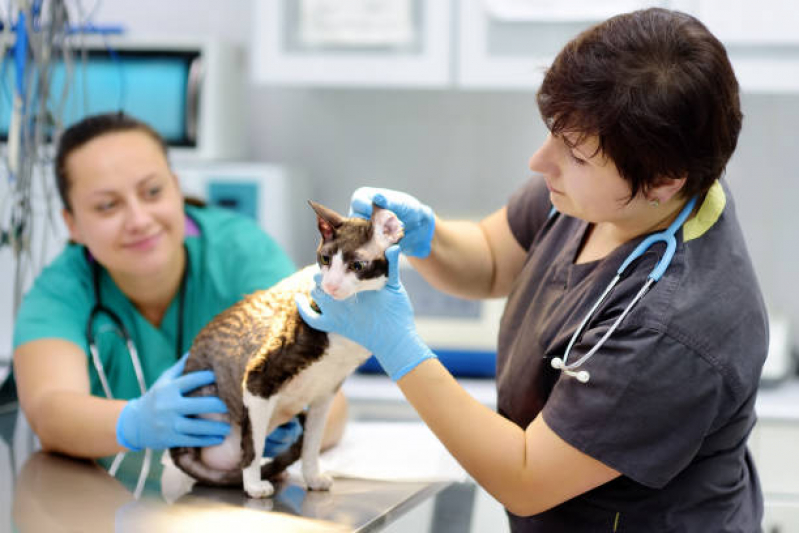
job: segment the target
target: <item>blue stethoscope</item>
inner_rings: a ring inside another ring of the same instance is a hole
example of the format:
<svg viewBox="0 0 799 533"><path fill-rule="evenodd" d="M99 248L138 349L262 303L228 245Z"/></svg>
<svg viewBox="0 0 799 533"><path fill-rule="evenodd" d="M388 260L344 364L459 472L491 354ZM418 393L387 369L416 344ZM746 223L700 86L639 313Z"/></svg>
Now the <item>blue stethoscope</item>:
<svg viewBox="0 0 799 533"><path fill-rule="evenodd" d="M616 275L582 321L572 336L563 357L556 357L551 360L551 366L557 370L561 370L563 374L576 378L580 383L587 383L591 377L587 370L577 370L582 366L599 350L634 306L663 275L671 262L677 247L676 233L682 226L693 210L697 201L697 197L693 197L688 202L677 217L666 230L649 235L633 250L618 269ZM665 252L648 276L646 281L636 295L599 341L583 356L575 362L568 363L569 354L578 337L603 301L617 283L629 265L643 254L657 242L663 242L667 245Z"/></svg>

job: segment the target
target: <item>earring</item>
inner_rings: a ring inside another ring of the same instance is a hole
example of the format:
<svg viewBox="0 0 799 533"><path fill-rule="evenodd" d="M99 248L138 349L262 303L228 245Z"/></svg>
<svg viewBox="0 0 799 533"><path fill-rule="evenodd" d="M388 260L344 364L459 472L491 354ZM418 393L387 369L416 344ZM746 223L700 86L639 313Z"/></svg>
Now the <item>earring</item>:
<svg viewBox="0 0 799 533"><path fill-rule="evenodd" d="M654 198L649 200L649 205L653 207L658 207L660 204L660 202L658 198Z"/></svg>

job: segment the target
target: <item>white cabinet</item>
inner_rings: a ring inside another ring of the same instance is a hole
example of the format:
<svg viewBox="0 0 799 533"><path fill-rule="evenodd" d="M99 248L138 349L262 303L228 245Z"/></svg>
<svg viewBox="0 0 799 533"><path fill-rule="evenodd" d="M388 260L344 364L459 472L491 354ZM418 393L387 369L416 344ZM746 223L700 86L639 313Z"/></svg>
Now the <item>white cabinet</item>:
<svg viewBox="0 0 799 533"><path fill-rule="evenodd" d="M767 0L756 2L749 0L673 0L674 7L692 14L701 20L725 45L743 91L750 92L782 93L799 91L799 13L795 0Z"/></svg>
<svg viewBox="0 0 799 533"><path fill-rule="evenodd" d="M796 458L797 443L799 443L799 420L761 418L750 436L749 445L761 480L765 506L763 529L764 533L786 533L799 531L799 462Z"/></svg>
<svg viewBox="0 0 799 533"><path fill-rule="evenodd" d="M457 83L460 87L476 89L510 89L535 90L542 80L544 72L564 45L581 31L616 14L653 6L668 6L669 1L635 0L610 0L602 2L591 0L578 0L563 2L554 0L535 2L524 0L459 0L459 27Z"/></svg>
<svg viewBox="0 0 799 533"><path fill-rule="evenodd" d="M252 54L252 72L255 83L350 87L387 87L536 90L546 68L563 45L585 28L618 13L654 6L680 10L698 16L725 44L744 92L799 92L799 13L793 0L610 0L603 2L576 0L570 2L517 0L255 0Z"/></svg>
<svg viewBox="0 0 799 533"><path fill-rule="evenodd" d="M252 73L254 83L295 84L326 86L443 87L450 82L450 0L255 0L252 54Z"/></svg>

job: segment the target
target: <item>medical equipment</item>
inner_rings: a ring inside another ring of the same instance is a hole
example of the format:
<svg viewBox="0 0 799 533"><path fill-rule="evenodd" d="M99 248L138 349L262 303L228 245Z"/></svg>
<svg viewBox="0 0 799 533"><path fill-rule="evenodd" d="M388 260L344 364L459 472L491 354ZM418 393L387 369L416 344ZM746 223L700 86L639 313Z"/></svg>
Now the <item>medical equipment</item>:
<svg viewBox="0 0 799 533"><path fill-rule="evenodd" d="M697 201L697 197L693 197L683 208L676 219L672 222L666 230L652 234L645 238L624 261L617 271L616 275L582 321L572 336L563 357L556 357L551 360L551 366L557 370L562 370L562 373L575 378L582 383L588 383L591 374L586 370L576 370L587 362L602 346L634 306L662 276L670 264L676 249L677 243L675 235L693 210ZM609 293L620 279L627 267L635 260L645 253L656 242L666 242L666 249L663 255L648 276L643 286L599 341L584 355L574 363L568 364L568 357L574 344L588 322Z"/></svg>
<svg viewBox="0 0 799 533"><path fill-rule="evenodd" d="M138 352L132 340L119 315L102 303L100 287L100 266L94 258L90 257L86 259L91 262L95 303L91 310L86 327L86 337L93 364L99 378L105 394L108 399L113 399L113 397L95 341L93 326L98 317L103 314L112 321L125 342L142 396L147 392L147 388ZM179 304L176 349L176 360L181 358L183 334L183 323L186 281L189 270L189 255L187 249L185 253L186 261L181 281L178 297ZM145 456L134 493L137 500L140 496L149 473L152 456L152 450L148 448L145 452ZM119 452L108 471L111 476L115 475L127 452Z"/></svg>
<svg viewBox="0 0 799 533"><path fill-rule="evenodd" d="M298 216L295 212L298 206L307 210L307 200L314 197L310 181L305 173L295 167L261 162L229 161L192 161L185 160L174 163L173 168L178 178L182 192L186 195L200 199L211 205L227 208L254 219L287 253L298 266L315 262L318 234L314 216Z"/></svg>

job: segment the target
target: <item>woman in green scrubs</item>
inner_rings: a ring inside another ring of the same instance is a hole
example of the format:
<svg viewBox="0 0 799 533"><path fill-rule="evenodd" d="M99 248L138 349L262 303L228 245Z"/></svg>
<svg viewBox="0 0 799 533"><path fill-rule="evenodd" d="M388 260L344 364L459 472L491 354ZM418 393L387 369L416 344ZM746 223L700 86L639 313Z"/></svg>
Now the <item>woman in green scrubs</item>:
<svg viewBox="0 0 799 533"><path fill-rule="evenodd" d="M45 450L91 458L108 456L129 448L166 448L190 443L207 444L220 443L229 430L228 424L184 416L224 410L223 404L180 397L191 388L213 381L212 372L180 377L180 356L190 349L193 338L214 316L249 293L269 287L294 271L294 265L277 244L251 220L221 209L184 205L177 178L170 169L164 142L151 127L121 114L91 116L68 129L61 138L56 159L56 177L71 241L35 281L19 309L14 332L14 368L22 409ZM335 443L342 431L347 407L341 395L332 407L325 444ZM138 356L148 393L133 402L141 393L130 351L125 345L122 330L129 334ZM93 364L89 336L107 376L110 399ZM154 406L170 396L173 408L159 411ZM109 311L89 316L98 302Z"/></svg>

